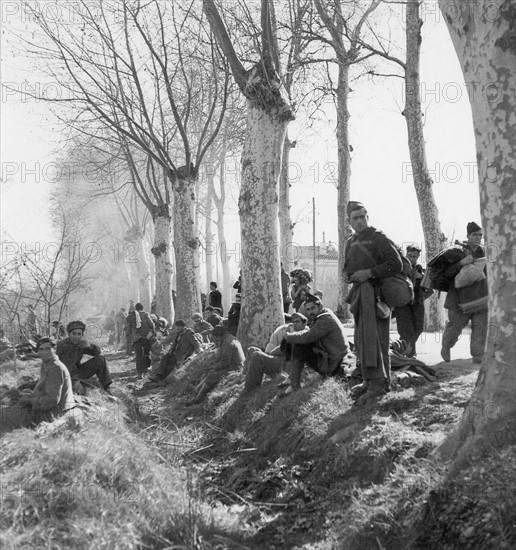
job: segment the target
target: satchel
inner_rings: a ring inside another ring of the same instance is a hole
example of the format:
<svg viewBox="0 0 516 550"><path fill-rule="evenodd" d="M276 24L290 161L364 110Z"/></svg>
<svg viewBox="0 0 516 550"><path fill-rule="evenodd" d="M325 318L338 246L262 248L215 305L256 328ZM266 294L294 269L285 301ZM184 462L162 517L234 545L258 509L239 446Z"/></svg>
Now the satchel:
<svg viewBox="0 0 516 550"><path fill-rule="evenodd" d="M484 271L486 263L486 257L475 259L473 263L463 266L455 278L455 288L457 289L470 286L486 278Z"/></svg>
<svg viewBox="0 0 516 550"><path fill-rule="evenodd" d="M487 311L488 307L488 296L487 279L483 279L471 285L463 288L456 289L459 305L461 312L468 315L481 312Z"/></svg>
<svg viewBox="0 0 516 550"><path fill-rule="evenodd" d="M414 290L412 281L407 277L403 275L396 275L380 279L380 289L382 301L386 303L390 308L401 307L411 303L414 298Z"/></svg>

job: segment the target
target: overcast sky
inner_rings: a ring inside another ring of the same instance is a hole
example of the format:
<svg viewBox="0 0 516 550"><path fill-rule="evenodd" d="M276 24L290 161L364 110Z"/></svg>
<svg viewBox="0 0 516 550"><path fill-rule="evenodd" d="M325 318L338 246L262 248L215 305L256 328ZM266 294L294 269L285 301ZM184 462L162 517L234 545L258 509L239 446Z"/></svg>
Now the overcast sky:
<svg viewBox="0 0 516 550"><path fill-rule="evenodd" d="M425 14L421 75L428 163L434 178L434 192L444 232L448 238L464 238L466 222L474 220L480 223L478 183L471 115L467 91L454 50L439 12L432 9ZM52 239L47 200L52 181L56 179L55 151L59 150L61 135L56 131L57 125L43 103L8 90L6 86L23 91L25 85L49 95L60 93L13 54L6 40L9 33L2 32L1 76L3 85L1 107L1 165L3 181L1 191L1 225L18 243ZM373 85L364 80L357 84L350 100L352 157L352 176L351 199L362 201L368 208L371 224L383 230L397 243L424 242L417 203L411 177L405 120L400 114L403 103L403 88L401 79L389 79ZM316 198L316 240L337 240L337 225L335 175L336 160L335 117L333 106L329 102L326 109L330 120L320 125L316 132L308 131L301 116L289 127L289 138L298 142L291 154L292 212L297 221L295 241L300 244L310 244L312 239L311 199ZM6 31L17 16L14 1L2 3L2 25ZM229 234L236 235L236 217L229 216Z"/></svg>

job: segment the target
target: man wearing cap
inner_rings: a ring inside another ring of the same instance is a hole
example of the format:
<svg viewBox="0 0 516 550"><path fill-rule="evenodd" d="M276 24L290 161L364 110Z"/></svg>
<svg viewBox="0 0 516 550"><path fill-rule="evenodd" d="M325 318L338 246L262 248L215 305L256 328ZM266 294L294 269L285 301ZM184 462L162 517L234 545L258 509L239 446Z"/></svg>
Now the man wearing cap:
<svg viewBox="0 0 516 550"><path fill-rule="evenodd" d="M209 306L204 310L205 320L208 322L214 327L222 323L222 316L215 312L215 308L211 307L213 306ZM217 309L220 311L219 307Z"/></svg>
<svg viewBox="0 0 516 550"><path fill-rule="evenodd" d="M403 265L401 257L395 245L384 233L370 225L366 208L361 202L350 201L347 206L347 214L354 233L346 243L345 252L344 271L347 281L354 284L346 299L349 304L355 320L354 341L361 366L363 383L353 388L353 396L360 399L359 404L366 403L387 392L390 384L389 332L391 318L390 309L383 313L383 317L377 316L376 307L376 296L383 278L402 273Z"/></svg>
<svg viewBox="0 0 516 550"><path fill-rule="evenodd" d="M194 389L195 394L194 398L185 404L189 405L200 403L204 398L206 394L210 392L229 371L242 369L245 361L245 356L241 345L239 341L225 330L223 326L217 325L211 334L212 340L215 344L217 349L216 354L215 363L211 369Z"/></svg>
<svg viewBox="0 0 516 550"><path fill-rule="evenodd" d="M153 371L149 377L151 380L158 381L164 380L172 371L175 368L192 356L201 352L202 348L201 342L192 329L188 328L184 320L179 320L174 323L174 326L170 336L163 341L164 346L172 341L169 351L162 356L159 364Z"/></svg>
<svg viewBox="0 0 516 550"><path fill-rule="evenodd" d="M298 332L289 332L285 334L285 339L288 344L293 344L290 372L290 386L284 394L288 394L300 388L302 368L306 364L322 375L332 375L339 367L343 359L349 351L349 347L342 323L330 309L324 307L320 299L309 292L304 304L310 326Z"/></svg>
<svg viewBox="0 0 516 550"><path fill-rule="evenodd" d="M38 342L36 356L42 360L39 379L34 389L30 394L24 393L20 398L17 405L1 408L0 417L0 432L3 433L21 427L31 427L43 421L50 422L74 409L75 405L75 400L73 395L71 378L68 370L58 357L55 350L56 342L52 337L43 337Z"/></svg>
<svg viewBox="0 0 516 550"><path fill-rule="evenodd" d="M138 379L142 379L145 373L150 369L151 363L150 354L152 343L156 335L156 328L154 323L147 312L144 311L144 306L140 303L136 303L133 311L129 313L126 319L126 324L129 336L136 355L136 367Z"/></svg>
<svg viewBox="0 0 516 550"><path fill-rule="evenodd" d="M192 317L194 324L193 328L194 332L202 337L204 342L210 342L210 334L213 330L214 327L207 321L203 317L201 313L195 313Z"/></svg>
<svg viewBox="0 0 516 550"><path fill-rule="evenodd" d="M467 314L462 312L459 305L457 291L454 284L454 278L464 266L473 263L475 259L485 258L485 251L481 244L483 235L482 228L474 222L468 222L467 227L467 241L463 246L466 257L447 268L444 274L452 280L450 288L446 296L444 306L448 311L448 320L444 329L441 355L444 361L449 362L451 358L450 350L457 342L463 329L471 322L470 352L474 363L481 363L485 348L488 317L487 307L481 311Z"/></svg>
<svg viewBox="0 0 516 550"><path fill-rule="evenodd" d="M101 354L101 348L95 344L87 342L84 338L84 334L86 327L82 321L79 320L70 322L67 326L68 337L58 342L56 348L56 352L61 362L65 364L69 371L75 389L80 392L81 385L76 382L86 381L96 375L102 388L109 393L109 388L112 383L112 379L107 364L105 357ZM83 355L88 355L93 357L81 364Z"/></svg>
<svg viewBox="0 0 516 550"><path fill-rule="evenodd" d="M226 325L227 331L231 334L236 337L238 329L241 307L241 294L237 293L232 303L227 315L227 320Z"/></svg>
<svg viewBox="0 0 516 550"><path fill-rule="evenodd" d="M273 334L276 341L279 339L279 343L275 346L268 342L265 352L255 347L250 347L248 351L250 355L250 359L246 374L244 393L250 392L261 385L264 374L272 378L286 370L286 364L291 358L292 347L285 342L285 335L290 332L299 332L306 328L307 318L301 313L296 312L291 315L292 322L282 325L275 330Z"/></svg>
<svg viewBox="0 0 516 550"><path fill-rule="evenodd" d="M423 331L425 311L424 306L424 300L432 294L432 290L422 288L421 284L425 270L417 261L419 257L421 250L417 245L413 244L406 247L406 256L411 264L411 270L409 276L413 284L414 290L414 298L412 303L396 308L395 313L397 324L397 329L401 339L407 342L411 346L411 350L407 355L412 357L416 356L416 342Z"/></svg>

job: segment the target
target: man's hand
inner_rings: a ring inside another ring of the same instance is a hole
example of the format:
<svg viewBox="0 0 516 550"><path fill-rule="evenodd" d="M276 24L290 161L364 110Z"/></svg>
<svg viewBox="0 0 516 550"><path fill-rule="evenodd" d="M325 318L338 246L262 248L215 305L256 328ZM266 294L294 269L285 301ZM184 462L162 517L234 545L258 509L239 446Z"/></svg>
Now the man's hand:
<svg viewBox="0 0 516 550"><path fill-rule="evenodd" d="M466 257L461 260L460 260L459 264L462 266L463 266L474 263L474 259L471 255L467 255Z"/></svg>
<svg viewBox="0 0 516 550"><path fill-rule="evenodd" d="M357 282L361 283L366 281L371 278L371 271L368 269L364 270L359 270L352 274L350 278L351 282Z"/></svg>
<svg viewBox="0 0 516 550"><path fill-rule="evenodd" d="M78 347L80 349L84 349L89 347L89 343L85 340L81 340L78 344L77 348Z"/></svg>

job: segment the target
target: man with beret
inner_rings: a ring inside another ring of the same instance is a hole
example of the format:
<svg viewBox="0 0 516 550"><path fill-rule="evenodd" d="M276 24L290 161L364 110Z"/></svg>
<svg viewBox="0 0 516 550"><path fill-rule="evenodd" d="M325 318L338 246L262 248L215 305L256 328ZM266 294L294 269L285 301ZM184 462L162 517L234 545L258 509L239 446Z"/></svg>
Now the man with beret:
<svg viewBox="0 0 516 550"><path fill-rule="evenodd" d="M56 352L61 362L65 364L69 371L75 389L78 390L82 386L78 382L84 381L89 379L96 375L102 388L109 393L112 380L105 357L101 353L100 347L95 344L87 342L84 338L84 333L87 327L82 321L78 320L70 322L67 326L68 337L58 342L56 348ZM83 355L88 355L93 357L81 364Z"/></svg>
<svg viewBox="0 0 516 550"><path fill-rule="evenodd" d="M406 247L406 256L411 264L411 270L409 276L413 284L414 290L414 297L413 302L395 309L395 313L397 324L397 329L401 339L407 342L411 346L411 350L407 355L413 357L416 355L416 342L423 331L425 311L424 306L424 300L432 294L432 290L422 288L421 285L425 270L417 261L420 255L421 250L417 245L413 244Z"/></svg>
<svg viewBox="0 0 516 550"><path fill-rule="evenodd" d="M307 322L307 318L302 314L298 312L294 312L291 316L292 322L282 325L275 330L273 336L280 341L276 346L267 345L265 352L255 347L250 347L248 351L250 358L246 374L244 393L250 392L261 385L264 374L272 378L286 370L286 364L291 358L292 346L285 343L285 334L292 332L298 332L305 329Z"/></svg>
<svg viewBox="0 0 516 550"><path fill-rule="evenodd" d="M223 326L217 325L211 334L211 338L217 348L216 353L215 362L211 369L194 389L195 394L194 398L185 404L189 405L200 403L204 398L219 382L228 372L242 369L245 361L245 356L241 344L236 338L226 331Z"/></svg>
<svg viewBox="0 0 516 550"><path fill-rule="evenodd" d="M73 395L71 378L68 370L64 364L59 360L55 350L56 342L52 337L43 337L38 342L36 356L42 360L39 379L33 391L25 393L20 397L17 405L6 407L2 406L0 412L0 434L21 427L31 427L43 421L50 422L67 413L71 414L75 406L75 400Z"/></svg>
<svg viewBox="0 0 516 550"><path fill-rule="evenodd" d="M350 201L347 206L347 214L354 233L346 243L345 252L344 271L347 281L354 284L347 298L355 320L354 341L361 366L363 383L353 388L353 396L358 399L357 404L365 404L372 401L389 390L390 379L389 334L391 315L390 309L383 313L383 317L377 316L376 305L376 297L383 278L403 273L403 262L395 244L381 231L370 225L366 207L360 202Z"/></svg>
<svg viewBox="0 0 516 550"><path fill-rule="evenodd" d="M207 321L203 317L201 313L195 313L191 316L194 323L193 329L195 333L200 335L205 343L210 341L210 334L213 330L214 327Z"/></svg>
<svg viewBox="0 0 516 550"><path fill-rule="evenodd" d="M343 359L349 351L349 347L342 323L330 309L324 307L319 297L308 292L304 305L310 326L299 331L285 333L286 342L293 345L290 372L290 385L284 394L288 394L300 388L302 367L306 364L322 375L331 375L338 369Z"/></svg>
<svg viewBox="0 0 516 550"><path fill-rule="evenodd" d="M457 342L464 328L471 322L470 352L474 363L481 363L485 348L488 318L487 305L483 310L467 314L462 312L459 304L457 290L454 283L454 278L464 266L473 263L475 259L485 258L485 251L481 244L483 235L482 228L474 222L468 222L467 227L467 241L463 246L466 256L446 269L445 275L453 280L446 296L444 306L448 311L448 320L444 329L441 353L442 359L448 363L451 359L450 350ZM487 285L485 285L485 291L487 296Z"/></svg>
<svg viewBox="0 0 516 550"><path fill-rule="evenodd" d="M163 346L172 343L167 353L162 356L159 365L152 372L149 377L151 380L158 381L164 380L172 371L175 368L192 356L202 351L201 339L194 332L191 328L187 327L184 320L179 320L174 323L173 330L168 338L164 339Z"/></svg>

